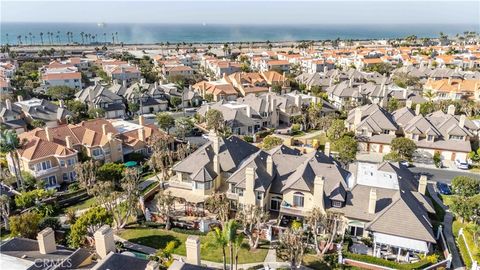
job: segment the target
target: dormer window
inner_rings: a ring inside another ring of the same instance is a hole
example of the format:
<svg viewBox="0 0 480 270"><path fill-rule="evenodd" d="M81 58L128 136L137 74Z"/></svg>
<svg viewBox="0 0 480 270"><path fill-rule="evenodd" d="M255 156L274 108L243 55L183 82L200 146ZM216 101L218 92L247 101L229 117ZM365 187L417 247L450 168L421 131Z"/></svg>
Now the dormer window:
<svg viewBox="0 0 480 270"><path fill-rule="evenodd" d="M391 132L388 130L383 130L383 134L389 134Z"/></svg>
<svg viewBox="0 0 480 270"><path fill-rule="evenodd" d="M414 140L418 141L419 137L419 135L417 134L412 134L412 140Z"/></svg>
<svg viewBox="0 0 480 270"><path fill-rule="evenodd" d="M432 135L428 135L427 138L427 140L433 142L434 140L434 136Z"/></svg>
<svg viewBox="0 0 480 270"><path fill-rule="evenodd" d="M343 204L341 201L333 200L332 200L332 207L339 208L340 208L344 205Z"/></svg>
<svg viewBox="0 0 480 270"><path fill-rule="evenodd" d="M295 192L293 196L293 203L294 207L303 207L304 205L304 194L300 192Z"/></svg>
<svg viewBox="0 0 480 270"><path fill-rule="evenodd" d="M464 140L464 136L452 135L450 135L450 139L453 140Z"/></svg>

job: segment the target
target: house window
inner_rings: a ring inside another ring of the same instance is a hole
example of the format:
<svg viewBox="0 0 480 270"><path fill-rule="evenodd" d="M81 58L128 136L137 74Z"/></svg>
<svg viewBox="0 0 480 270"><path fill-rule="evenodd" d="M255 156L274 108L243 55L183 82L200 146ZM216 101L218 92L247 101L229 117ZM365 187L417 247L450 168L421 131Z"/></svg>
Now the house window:
<svg viewBox="0 0 480 270"><path fill-rule="evenodd" d="M69 173L70 177L71 182L72 181L76 180L76 173L77 172L73 171Z"/></svg>
<svg viewBox="0 0 480 270"><path fill-rule="evenodd" d="M464 136L452 135L450 135L450 139L453 140L464 140Z"/></svg>
<svg viewBox="0 0 480 270"><path fill-rule="evenodd" d="M428 135L427 140L429 141L433 141L434 140L434 136L432 135Z"/></svg>
<svg viewBox="0 0 480 270"><path fill-rule="evenodd" d="M67 173L63 173L63 180L66 181L69 179L68 176L68 174Z"/></svg>
<svg viewBox="0 0 480 270"><path fill-rule="evenodd" d="M304 205L304 194L300 192L295 192L293 196L293 205L296 207L303 207Z"/></svg>
<svg viewBox="0 0 480 270"><path fill-rule="evenodd" d="M56 186L57 184L56 176L52 176L42 179L44 180L47 187L49 187Z"/></svg>
<svg viewBox="0 0 480 270"><path fill-rule="evenodd" d="M102 152L101 149L96 148L98 149L93 149L92 153L94 157L95 156L101 156Z"/></svg>
<svg viewBox="0 0 480 270"><path fill-rule="evenodd" d="M65 165L65 161L64 160L60 160L60 164L63 168Z"/></svg>
<svg viewBox="0 0 480 270"><path fill-rule="evenodd" d="M243 195L244 190L240 188L236 188L236 192L234 193L236 193L240 196L244 196Z"/></svg>
<svg viewBox="0 0 480 270"><path fill-rule="evenodd" d="M336 208L341 208L342 206L342 202L340 201L333 200L332 202L332 206Z"/></svg>
<svg viewBox="0 0 480 270"><path fill-rule="evenodd" d="M414 140L418 140L419 136L418 134L412 134L412 139Z"/></svg>
<svg viewBox="0 0 480 270"><path fill-rule="evenodd" d="M280 207L282 200L282 198L278 196L275 196L271 198L270 205L270 210L277 211L281 210L280 209Z"/></svg>
<svg viewBox="0 0 480 270"><path fill-rule="evenodd" d="M68 159L67 161L67 165L70 166L74 165L75 163L75 159Z"/></svg>
<svg viewBox="0 0 480 270"><path fill-rule="evenodd" d="M389 134L390 131L388 130L383 130L383 134Z"/></svg>
<svg viewBox="0 0 480 270"><path fill-rule="evenodd" d="M261 192L256 192L256 199L258 200L262 200L263 198L263 193Z"/></svg>
<svg viewBox="0 0 480 270"><path fill-rule="evenodd" d="M48 159L47 161L44 161L36 164L36 169L37 171L46 170L51 168L51 163Z"/></svg>

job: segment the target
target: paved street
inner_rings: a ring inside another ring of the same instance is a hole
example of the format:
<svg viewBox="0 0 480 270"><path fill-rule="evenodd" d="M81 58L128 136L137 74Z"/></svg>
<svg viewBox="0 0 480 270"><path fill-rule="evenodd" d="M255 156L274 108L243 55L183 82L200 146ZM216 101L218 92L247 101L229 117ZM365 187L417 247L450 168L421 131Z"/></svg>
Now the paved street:
<svg viewBox="0 0 480 270"><path fill-rule="evenodd" d="M443 182L449 184L450 184L452 179L456 176L461 175L469 176L480 177L480 173L472 173L465 171L455 170L439 169L420 167L411 167L410 170L415 173L420 174L425 174L427 175L429 180L437 182Z"/></svg>

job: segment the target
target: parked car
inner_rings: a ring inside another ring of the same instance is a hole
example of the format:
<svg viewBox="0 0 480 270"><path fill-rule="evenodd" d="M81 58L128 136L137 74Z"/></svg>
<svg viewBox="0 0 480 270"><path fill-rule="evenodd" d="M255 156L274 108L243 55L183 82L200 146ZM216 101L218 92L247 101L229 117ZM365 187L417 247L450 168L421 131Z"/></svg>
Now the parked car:
<svg viewBox="0 0 480 270"><path fill-rule="evenodd" d="M441 182L437 182L437 184L436 184L438 192L443 195L451 195L452 193L450 188L449 185Z"/></svg>
<svg viewBox="0 0 480 270"><path fill-rule="evenodd" d="M469 169L469 164L465 161L461 161L457 159L456 161L455 159L455 164L458 169L467 170Z"/></svg>
<svg viewBox="0 0 480 270"><path fill-rule="evenodd" d="M410 164L410 162L406 160L402 160L401 162L400 160L400 164L407 167L412 167L413 166L411 162Z"/></svg>

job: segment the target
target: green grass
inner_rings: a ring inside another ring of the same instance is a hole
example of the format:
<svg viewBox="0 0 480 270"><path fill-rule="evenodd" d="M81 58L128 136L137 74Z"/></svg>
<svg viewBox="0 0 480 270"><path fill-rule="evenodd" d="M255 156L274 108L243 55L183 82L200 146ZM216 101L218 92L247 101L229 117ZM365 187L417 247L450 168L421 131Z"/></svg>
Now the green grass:
<svg viewBox="0 0 480 270"><path fill-rule="evenodd" d="M187 234L180 233L172 231L168 231L163 229L141 228L138 227L124 230L118 234L123 238L131 242L151 247L157 249L162 249L171 241L176 241L178 245L172 253L185 256L186 254L185 242L188 236ZM266 256L269 247L268 243L262 243L257 249L251 251L246 248L242 248L239 253L239 264L250 263L263 262ZM201 245L201 259L216 262L222 262L222 249L217 246L207 244L208 240L208 236L200 236ZM228 252L227 250L227 263L228 261Z"/></svg>
<svg viewBox="0 0 480 270"><path fill-rule="evenodd" d="M332 268L326 263L318 256L314 254L305 254L303 258L303 265L312 269L319 270L327 270Z"/></svg>
<svg viewBox="0 0 480 270"><path fill-rule="evenodd" d="M70 206L65 209L66 211L70 209L74 209L75 211L80 210L86 209L89 208L95 204L95 198L93 197L74 205L72 205Z"/></svg>
<svg viewBox="0 0 480 270"><path fill-rule="evenodd" d="M480 247L475 244L472 233L469 229L470 224L463 223L457 220L452 223L452 229L456 239L457 245L459 248L460 252L465 264L469 267L471 266L471 260L467 250L467 244L475 260L480 263ZM459 232L460 228L463 228L464 238L465 236L465 241L459 236Z"/></svg>

